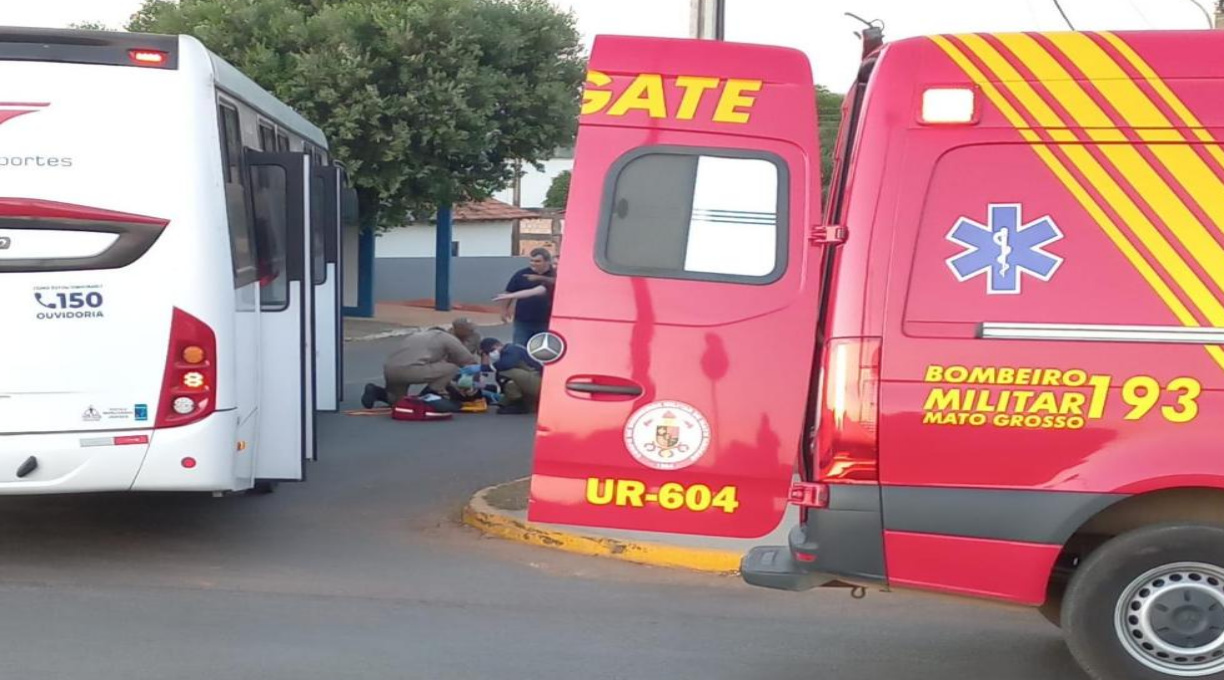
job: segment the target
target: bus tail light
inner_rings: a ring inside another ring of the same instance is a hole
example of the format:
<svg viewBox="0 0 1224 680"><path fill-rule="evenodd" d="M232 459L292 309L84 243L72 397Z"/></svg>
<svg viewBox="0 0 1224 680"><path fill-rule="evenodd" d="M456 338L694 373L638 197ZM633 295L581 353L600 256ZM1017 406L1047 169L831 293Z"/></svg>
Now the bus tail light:
<svg viewBox="0 0 1224 680"><path fill-rule="evenodd" d="M821 413L817 436L816 465L816 481L828 483L875 483L878 479L878 417L881 338L849 338L830 340L826 346L822 377Z"/></svg>
<svg viewBox="0 0 1224 680"><path fill-rule="evenodd" d="M215 411L216 377L216 340L214 331L202 321L178 308L173 309L169 347L155 426L159 428L182 426L202 419Z"/></svg>

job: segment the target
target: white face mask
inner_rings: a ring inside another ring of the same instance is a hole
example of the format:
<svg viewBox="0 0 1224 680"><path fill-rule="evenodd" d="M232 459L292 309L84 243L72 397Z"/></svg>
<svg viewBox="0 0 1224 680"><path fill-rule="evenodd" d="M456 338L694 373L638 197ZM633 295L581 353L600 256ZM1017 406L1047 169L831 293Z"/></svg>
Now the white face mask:
<svg viewBox="0 0 1224 680"><path fill-rule="evenodd" d="M490 352L489 351L488 356L490 364L496 364L500 358L501 355L500 350L494 350Z"/></svg>

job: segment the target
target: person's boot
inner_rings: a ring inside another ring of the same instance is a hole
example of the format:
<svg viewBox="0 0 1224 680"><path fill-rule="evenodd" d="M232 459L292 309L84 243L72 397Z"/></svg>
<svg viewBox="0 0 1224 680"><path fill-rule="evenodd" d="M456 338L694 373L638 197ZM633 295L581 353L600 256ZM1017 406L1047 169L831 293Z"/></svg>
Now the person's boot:
<svg viewBox="0 0 1224 680"><path fill-rule="evenodd" d="M372 409L378 399L380 388L376 385L372 383L366 383L361 399L362 406L366 409Z"/></svg>
<svg viewBox="0 0 1224 680"><path fill-rule="evenodd" d="M513 402L511 403L500 406L498 412L499 415L514 415L527 414L528 410L525 405L520 402Z"/></svg>

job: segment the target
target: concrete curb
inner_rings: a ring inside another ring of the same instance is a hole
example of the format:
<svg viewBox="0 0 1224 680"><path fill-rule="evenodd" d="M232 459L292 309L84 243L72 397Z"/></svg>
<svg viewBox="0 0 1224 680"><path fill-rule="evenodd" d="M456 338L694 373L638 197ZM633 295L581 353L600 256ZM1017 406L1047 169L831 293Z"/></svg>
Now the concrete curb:
<svg viewBox="0 0 1224 680"><path fill-rule="evenodd" d="M377 340L386 338L404 336L417 331L418 329L414 327L405 327L363 335L345 336L343 338L344 342L361 342Z"/></svg>
<svg viewBox="0 0 1224 680"><path fill-rule="evenodd" d="M490 536L584 555L604 557L647 565L728 574L738 571L741 555L735 552L624 540L601 536L585 535L555 528L532 524L509 515L489 504L486 499L487 494L503 485L495 485L481 490L473 496L463 511L463 522Z"/></svg>

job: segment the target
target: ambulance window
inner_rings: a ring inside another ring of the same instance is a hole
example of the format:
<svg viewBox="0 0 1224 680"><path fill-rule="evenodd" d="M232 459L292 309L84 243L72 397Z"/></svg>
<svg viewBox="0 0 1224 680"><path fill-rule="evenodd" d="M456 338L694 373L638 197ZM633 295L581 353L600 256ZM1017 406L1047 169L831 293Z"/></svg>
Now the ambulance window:
<svg viewBox="0 0 1224 680"><path fill-rule="evenodd" d="M786 237L786 172L781 160L757 155L648 149L636 151L613 167L606 190L600 252L597 256L601 267L613 274L766 284L778 278L784 268Z"/></svg>
<svg viewBox="0 0 1224 680"><path fill-rule="evenodd" d="M242 164L242 149L239 116L237 109L223 103L219 108L219 114L224 187L235 287L239 288L255 282L258 278L255 250L251 226L248 220Z"/></svg>

